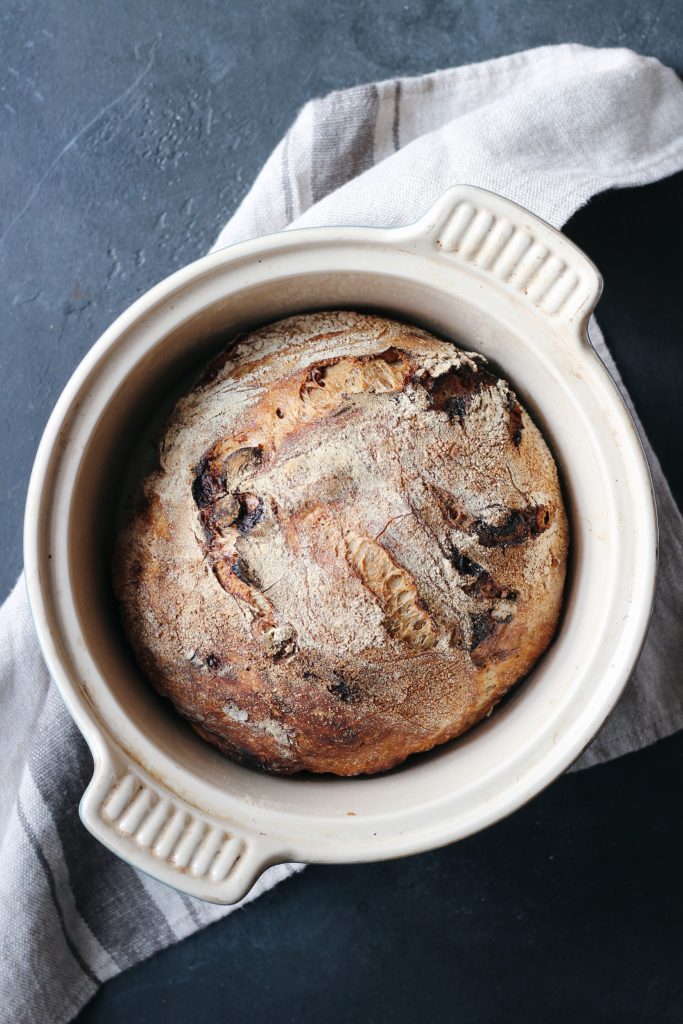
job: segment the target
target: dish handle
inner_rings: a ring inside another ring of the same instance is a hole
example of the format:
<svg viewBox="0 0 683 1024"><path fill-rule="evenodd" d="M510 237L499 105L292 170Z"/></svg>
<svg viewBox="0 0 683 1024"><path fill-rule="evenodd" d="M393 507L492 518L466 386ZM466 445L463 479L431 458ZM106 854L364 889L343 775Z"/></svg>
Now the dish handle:
<svg viewBox="0 0 683 1024"><path fill-rule="evenodd" d="M186 894L219 904L233 904L245 897L261 873L271 864L281 862L287 858L278 855L266 838L247 837L232 827L199 811L146 774L123 753L101 742L93 752L95 767L93 777L82 798L79 810L82 822L99 841L134 867Z"/></svg>
<svg viewBox="0 0 683 1024"><path fill-rule="evenodd" d="M406 238L417 244L423 243L475 273L481 274L510 294L553 321L554 330L564 325L569 333L584 339L585 326L599 299L602 289L602 277L588 257L564 235L549 224L511 200L474 186L458 185L446 191L419 221L405 229Z"/></svg>

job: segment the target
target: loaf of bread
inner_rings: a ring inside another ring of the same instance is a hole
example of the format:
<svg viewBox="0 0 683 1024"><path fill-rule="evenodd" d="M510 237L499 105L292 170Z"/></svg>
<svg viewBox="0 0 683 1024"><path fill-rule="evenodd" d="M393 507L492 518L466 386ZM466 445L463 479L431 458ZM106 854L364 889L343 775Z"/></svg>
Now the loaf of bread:
<svg viewBox="0 0 683 1024"><path fill-rule="evenodd" d="M115 584L125 627L144 672L200 735L237 762L286 775L303 770L350 775L379 772L461 734L489 713L507 691L527 673L551 641L561 609L569 533L555 465L542 436L505 381L479 355L462 351L420 329L380 317L339 310L291 317L239 338L210 366L200 384L178 403L160 445L160 468L145 481L144 502L119 536L115 557Z"/></svg>

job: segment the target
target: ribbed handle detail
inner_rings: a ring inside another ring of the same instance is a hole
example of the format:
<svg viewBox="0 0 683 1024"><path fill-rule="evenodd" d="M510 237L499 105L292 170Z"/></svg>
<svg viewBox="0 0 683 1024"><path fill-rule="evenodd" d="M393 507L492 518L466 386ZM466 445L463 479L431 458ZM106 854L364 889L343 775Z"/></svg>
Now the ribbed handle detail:
<svg viewBox="0 0 683 1024"><path fill-rule="evenodd" d="M134 775L129 773L116 780L100 809L101 820L115 831L120 838L180 872L188 872L193 878L208 878L214 882L224 882L244 850L244 843L221 828L194 814L177 806L169 799L153 791Z"/></svg>
<svg viewBox="0 0 683 1024"><path fill-rule="evenodd" d="M106 750L97 754L95 774L81 802L80 811L82 820L91 833L119 856L144 872L193 896L219 903L233 903L245 896L260 871L273 859L266 847L256 852L254 843L193 807L150 778L121 754Z"/></svg>
<svg viewBox="0 0 683 1024"><path fill-rule="evenodd" d="M559 231L511 201L483 190L469 186L458 186L445 193L424 218L413 227L418 237L425 237L437 248L473 270L484 275L540 312L556 321L582 325L595 307L602 288L601 277L591 261Z"/></svg>

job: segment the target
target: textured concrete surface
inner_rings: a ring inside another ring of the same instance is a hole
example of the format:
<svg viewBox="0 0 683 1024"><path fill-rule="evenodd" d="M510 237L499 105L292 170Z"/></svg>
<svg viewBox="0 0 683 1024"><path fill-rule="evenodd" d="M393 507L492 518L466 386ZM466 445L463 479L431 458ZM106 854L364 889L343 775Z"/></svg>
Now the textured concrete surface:
<svg viewBox="0 0 683 1024"><path fill-rule="evenodd" d="M554 42L630 46L682 69L681 0L520 0L366 0L266 0L262 3L162 0L108 4L7 0L0 11L0 117L3 144L0 150L0 419L4 439L0 451L0 593L6 593L21 567L20 536L25 489L35 448L49 411L73 368L111 319L154 282L206 250L304 100L316 94L365 80L421 72ZM454 1021L498 1024L503 1021L677 1022L683 1019L680 857L682 826L677 810L681 737L605 767L562 780L515 817L455 847L392 864L313 868L245 910L108 984L79 1019L83 1022L213 1021ZM601 196L574 218L567 231L592 256L606 276L600 321L679 501L683 501L681 315L678 238L683 210L683 175L647 188Z"/></svg>

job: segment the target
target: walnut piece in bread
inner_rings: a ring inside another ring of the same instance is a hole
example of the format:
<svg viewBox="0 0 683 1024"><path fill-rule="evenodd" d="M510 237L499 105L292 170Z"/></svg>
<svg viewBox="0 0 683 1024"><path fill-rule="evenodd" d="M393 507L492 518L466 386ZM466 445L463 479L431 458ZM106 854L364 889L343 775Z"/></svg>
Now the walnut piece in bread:
<svg viewBox="0 0 683 1024"><path fill-rule="evenodd" d="M461 350L417 328L377 316L338 311L293 316L240 338L212 364L200 384L178 402L160 445L160 468L145 481L145 500L117 540L114 574L124 625L144 672L201 736L239 763L286 775L303 770L350 775L382 771L464 732L490 712L503 695L530 670L552 639L561 609L569 532L554 461L539 431L506 383L478 355Z"/></svg>

